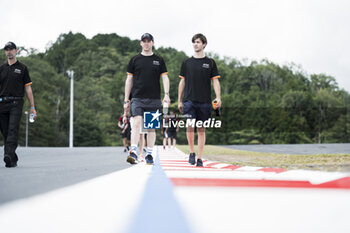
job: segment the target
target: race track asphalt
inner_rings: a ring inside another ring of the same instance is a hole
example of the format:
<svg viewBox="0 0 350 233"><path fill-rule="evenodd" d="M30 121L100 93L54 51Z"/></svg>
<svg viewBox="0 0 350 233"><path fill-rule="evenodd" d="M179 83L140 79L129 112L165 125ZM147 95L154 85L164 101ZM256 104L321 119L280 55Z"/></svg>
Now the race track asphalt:
<svg viewBox="0 0 350 233"><path fill-rule="evenodd" d="M250 151L257 152L276 153L291 154L303 154L307 155L320 154L350 154L350 143L338 143L336 144L280 144L248 145L224 145L223 147L240 150Z"/></svg>
<svg viewBox="0 0 350 233"><path fill-rule="evenodd" d="M54 148L30 147L28 148L22 147L17 149L17 153L19 157L18 167L14 168L5 168L3 162L0 167L0 205L8 202L46 192L59 188L74 184L100 176L130 167L131 165L126 162L126 154L121 147L89 147L65 148Z"/></svg>

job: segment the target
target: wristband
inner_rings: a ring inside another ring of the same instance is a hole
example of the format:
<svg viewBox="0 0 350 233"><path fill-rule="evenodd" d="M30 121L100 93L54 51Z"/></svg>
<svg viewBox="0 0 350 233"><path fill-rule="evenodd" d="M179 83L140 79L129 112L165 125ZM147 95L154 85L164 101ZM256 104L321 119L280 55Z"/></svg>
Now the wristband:
<svg viewBox="0 0 350 233"><path fill-rule="evenodd" d="M34 107L29 108L32 110L33 110L36 108Z"/></svg>

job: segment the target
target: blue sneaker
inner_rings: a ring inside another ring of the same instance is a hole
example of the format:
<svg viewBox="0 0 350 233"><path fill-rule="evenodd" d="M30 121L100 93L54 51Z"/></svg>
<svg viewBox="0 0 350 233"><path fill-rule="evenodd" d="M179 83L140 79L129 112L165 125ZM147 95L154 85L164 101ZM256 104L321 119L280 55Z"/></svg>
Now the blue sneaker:
<svg viewBox="0 0 350 233"><path fill-rule="evenodd" d="M136 164L138 163L138 159L136 154L134 152L130 151L126 161L130 163L131 164Z"/></svg>
<svg viewBox="0 0 350 233"><path fill-rule="evenodd" d="M201 159L197 159L197 165L195 166L199 167L203 167L203 163Z"/></svg>
<svg viewBox="0 0 350 233"><path fill-rule="evenodd" d="M151 154L148 154L145 158L146 164L151 165L155 164L154 163L154 162L153 158Z"/></svg>
<svg viewBox="0 0 350 233"><path fill-rule="evenodd" d="M188 161L191 165L195 165L195 161L196 163L195 159L195 155L196 157L195 153L190 153L189 157L189 161Z"/></svg>

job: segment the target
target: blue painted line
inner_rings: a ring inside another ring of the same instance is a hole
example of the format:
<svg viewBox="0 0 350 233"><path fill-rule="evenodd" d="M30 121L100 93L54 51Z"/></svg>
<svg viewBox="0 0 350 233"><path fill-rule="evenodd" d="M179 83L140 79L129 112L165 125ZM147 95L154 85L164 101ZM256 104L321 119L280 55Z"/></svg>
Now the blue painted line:
<svg viewBox="0 0 350 233"><path fill-rule="evenodd" d="M158 154L158 146L157 148L157 154L152 172L148 181L147 182L144 195L131 223L128 233L190 233L191 231L182 211L174 195L172 184L161 167Z"/></svg>

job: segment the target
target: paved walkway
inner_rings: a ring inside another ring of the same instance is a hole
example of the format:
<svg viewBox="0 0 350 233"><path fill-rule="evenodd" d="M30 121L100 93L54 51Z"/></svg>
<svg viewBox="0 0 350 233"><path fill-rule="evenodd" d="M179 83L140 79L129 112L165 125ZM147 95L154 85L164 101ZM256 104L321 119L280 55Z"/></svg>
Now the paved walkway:
<svg viewBox="0 0 350 233"><path fill-rule="evenodd" d="M255 167L242 167L205 161L203 169L187 164L188 156L179 151L164 151L159 147L153 151L157 162L152 166L141 163L132 167L77 184L25 199L19 200L0 206L0 220L1 230L5 232L36 232L118 232L129 233L140 232L144 233L183 232L205 233L220 232L325 232L349 233L350 229L348 214L350 206L350 174L335 172L322 172L297 170L287 171L282 169Z"/></svg>

